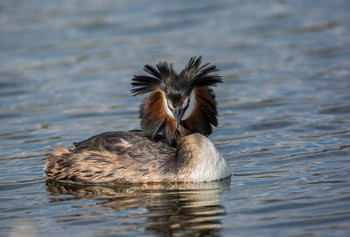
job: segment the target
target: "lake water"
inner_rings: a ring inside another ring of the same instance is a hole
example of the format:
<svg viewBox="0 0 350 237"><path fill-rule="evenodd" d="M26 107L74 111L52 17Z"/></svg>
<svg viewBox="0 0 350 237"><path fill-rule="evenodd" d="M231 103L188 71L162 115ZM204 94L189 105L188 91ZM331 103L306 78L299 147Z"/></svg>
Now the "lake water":
<svg viewBox="0 0 350 237"><path fill-rule="evenodd" d="M98 0L75 1L1 0L0 6L0 236L256 236L350 236L350 0L330 0L307 1L300 0L170 1L120 1ZM49 147L56 144L69 144L108 130L127 130L139 128L138 107L143 98L130 96L130 80L134 74L142 73L143 64L154 64L161 60L171 61L179 71L193 55L203 55L203 60L218 65L225 82L215 89L220 107L220 125L210 137L228 161L232 172L231 181L192 185L169 184L109 187L47 184L43 176L43 157Z"/></svg>

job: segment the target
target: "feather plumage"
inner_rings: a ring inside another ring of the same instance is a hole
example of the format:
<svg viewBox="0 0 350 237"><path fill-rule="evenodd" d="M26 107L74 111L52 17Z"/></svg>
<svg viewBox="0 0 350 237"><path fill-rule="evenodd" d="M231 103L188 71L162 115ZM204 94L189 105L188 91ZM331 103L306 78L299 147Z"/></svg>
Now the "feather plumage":
<svg viewBox="0 0 350 237"><path fill-rule="evenodd" d="M216 84L222 82L222 78L216 73L218 70L215 65L211 65L208 63L202 64L202 56L191 58L186 66L179 74L173 69L173 65L166 62L159 62L156 66L146 65L143 70L151 75L136 75L132 80L132 87L131 92L134 96L151 93L140 106L140 110L141 128L148 137L153 138L157 135L163 135L170 145L174 145L176 140L181 137L189 134L197 132L207 136L212 133L212 126L218 126L217 116L218 118L217 105L214 92L210 87L216 86ZM195 93L195 107L191 115L180 123L180 125L177 129L175 120L168 115L166 111L168 106L165 101L169 100L175 107L184 103L185 99L190 97L191 93Z"/></svg>
<svg viewBox="0 0 350 237"><path fill-rule="evenodd" d="M217 180L225 178L230 176L230 170L224 158L216 149L212 142L205 137L199 134L192 134L177 141L178 145L176 149L169 146L160 139L152 140L145 137L142 132L135 132L108 132L97 135L80 142L74 143L74 148L70 150L64 147L56 147L50 150L45 157L46 166L45 171L47 179L51 180L70 181L90 183L142 183L165 182L200 182ZM207 166L204 170L202 166Z"/></svg>

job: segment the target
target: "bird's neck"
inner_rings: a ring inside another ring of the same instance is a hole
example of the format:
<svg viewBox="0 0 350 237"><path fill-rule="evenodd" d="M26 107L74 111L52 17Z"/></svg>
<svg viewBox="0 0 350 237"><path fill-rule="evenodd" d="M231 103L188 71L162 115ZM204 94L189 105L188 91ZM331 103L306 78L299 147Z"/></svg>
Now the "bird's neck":
<svg viewBox="0 0 350 237"><path fill-rule="evenodd" d="M178 175L183 178L192 182L206 182L223 179L229 177L231 173L229 166L225 159L216 148L212 142L206 137L198 133L193 134L189 135L182 138L178 141L176 162L178 169Z"/></svg>

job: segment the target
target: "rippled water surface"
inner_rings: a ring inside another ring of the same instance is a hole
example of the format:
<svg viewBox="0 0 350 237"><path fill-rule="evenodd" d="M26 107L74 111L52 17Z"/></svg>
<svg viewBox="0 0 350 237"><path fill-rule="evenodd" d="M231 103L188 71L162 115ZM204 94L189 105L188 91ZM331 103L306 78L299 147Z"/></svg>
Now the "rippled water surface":
<svg viewBox="0 0 350 237"><path fill-rule="evenodd" d="M327 1L280 0L262 1L112 1L104 0L70 1L2 0L0 6L0 236L140 236L350 236L350 2L346 0ZM67 145L108 130L126 130L139 128L138 107L142 99L130 95L130 77L141 72L144 64L154 64L161 60L170 60L179 71L193 55L203 55L203 59L217 65L225 82L215 89L220 107L220 125L210 137L227 159L232 171L231 181L192 185L169 184L105 187L44 183L42 157L50 146L60 143Z"/></svg>

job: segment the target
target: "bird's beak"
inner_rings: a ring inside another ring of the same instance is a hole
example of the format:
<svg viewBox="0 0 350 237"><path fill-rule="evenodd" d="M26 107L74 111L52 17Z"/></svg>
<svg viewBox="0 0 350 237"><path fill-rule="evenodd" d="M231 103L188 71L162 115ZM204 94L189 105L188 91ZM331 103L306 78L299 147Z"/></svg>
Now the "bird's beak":
<svg viewBox="0 0 350 237"><path fill-rule="evenodd" d="M182 108L176 108L176 110L174 112L174 117L176 121L176 128L177 130L179 126L185 110Z"/></svg>

